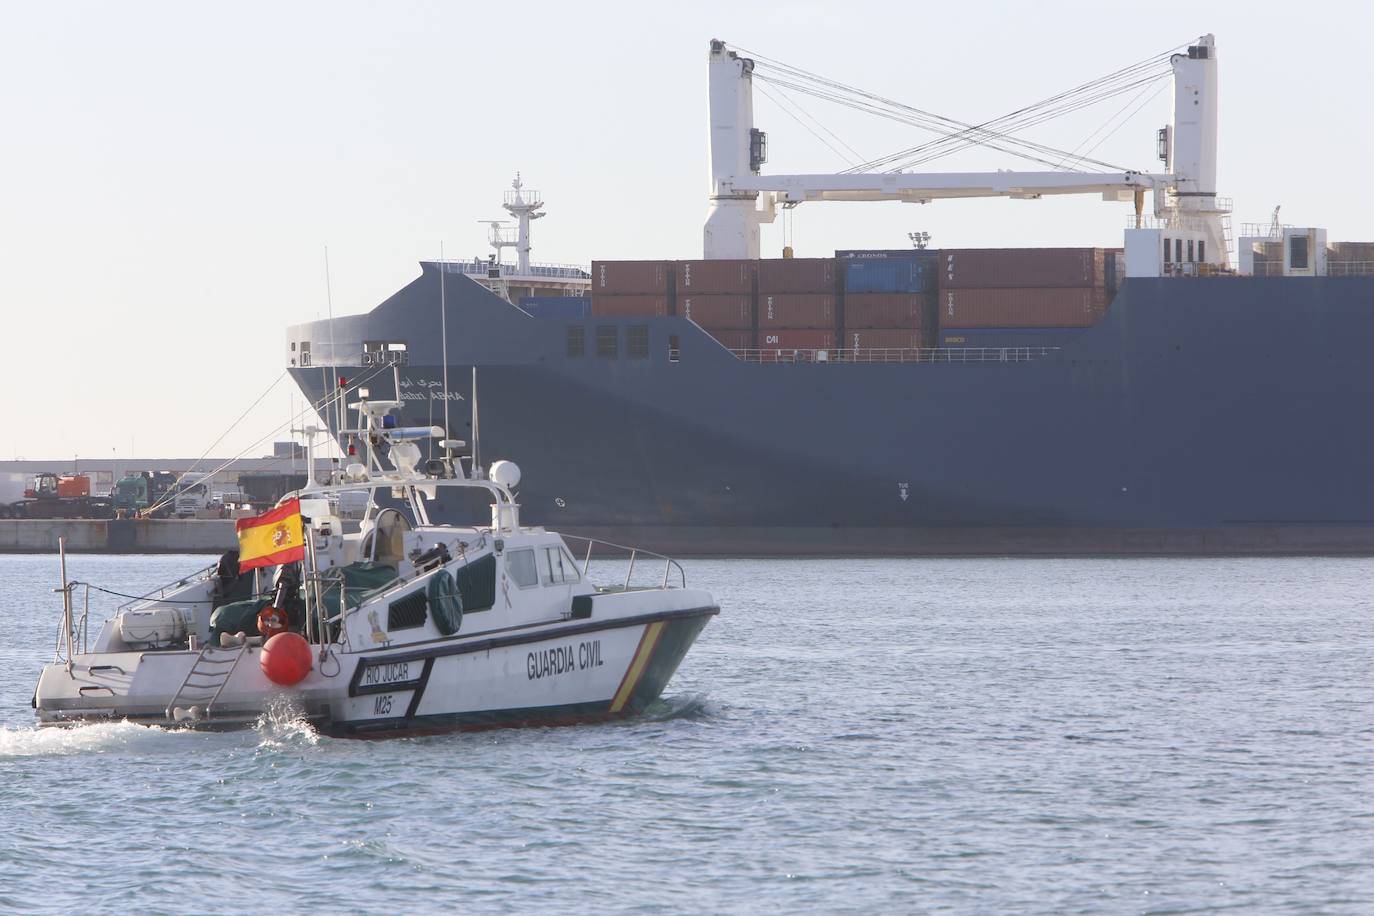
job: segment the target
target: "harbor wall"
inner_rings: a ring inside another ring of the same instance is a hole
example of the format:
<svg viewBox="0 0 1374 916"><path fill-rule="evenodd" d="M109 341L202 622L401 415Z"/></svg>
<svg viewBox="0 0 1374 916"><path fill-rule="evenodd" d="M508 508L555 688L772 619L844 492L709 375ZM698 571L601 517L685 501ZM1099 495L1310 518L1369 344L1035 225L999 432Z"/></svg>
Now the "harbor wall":
<svg viewBox="0 0 1374 916"><path fill-rule="evenodd" d="M0 520L0 553L48 553L58 551L58 537L66 537L68 551L84 553L219 553L237 545L233 519L141 520L30 519L26 520Z"/></svg>

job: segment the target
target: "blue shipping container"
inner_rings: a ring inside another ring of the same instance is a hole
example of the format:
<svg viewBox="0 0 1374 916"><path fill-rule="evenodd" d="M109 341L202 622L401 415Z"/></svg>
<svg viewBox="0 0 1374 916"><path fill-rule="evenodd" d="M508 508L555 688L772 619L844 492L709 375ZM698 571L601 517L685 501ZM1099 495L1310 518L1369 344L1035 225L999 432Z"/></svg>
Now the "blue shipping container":
<svg viewBox="0 0 1374 916"><path fill-rule="evenodd" d="M859 259L888 259L892 258L907 259L920 259L933 260L938 257L939 251L931 249L912 249L860 250L836 250L835 257L840 260Z"/></svg>
<svg viewBox="0 0 1374 916"><path fill-rule="evenodd" d="M912 258L889 258L867 259L858 258L842 261L845 272L845 291L853 293L905 293L925 291L934 281L936 273L926 261Z"/></svg>
<svg viewBox="0 0 1374 916"><path fill-rule="evenodd" d="M1086 329L1082 328L970 328L966 329L942 328L939 334L939 346L943 348L1000 348L1023 347L1066 347Z"/></svg>
<svg viewBox="0 0 1374 916"><path fill-rule="evenodd" d="M532 316L538 318L563 319L577 319L589 317L591 299L587 297L522 297L518 306Z"/></svg>

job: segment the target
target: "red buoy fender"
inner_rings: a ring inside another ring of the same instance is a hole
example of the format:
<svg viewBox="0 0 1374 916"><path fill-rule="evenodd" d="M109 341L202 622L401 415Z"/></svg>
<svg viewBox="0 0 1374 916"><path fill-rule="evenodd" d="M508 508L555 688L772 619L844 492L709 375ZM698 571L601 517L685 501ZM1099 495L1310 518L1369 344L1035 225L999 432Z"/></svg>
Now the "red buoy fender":
<svg viewBox="0 0 1374 916"><path fill-rule="evenodd" d="M313 668L312 650L309 644L299 633L283 632L270 637L263 646L260 658L260 667L268 679L281 686L293 686L303 680Z"/></svg>

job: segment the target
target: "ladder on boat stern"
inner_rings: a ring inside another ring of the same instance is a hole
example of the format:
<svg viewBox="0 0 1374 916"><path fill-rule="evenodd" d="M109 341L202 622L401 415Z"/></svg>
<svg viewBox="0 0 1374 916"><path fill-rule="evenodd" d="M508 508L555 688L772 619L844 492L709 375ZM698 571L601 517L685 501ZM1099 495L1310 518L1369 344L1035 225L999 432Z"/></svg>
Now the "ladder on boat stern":
<svg viewBox="0 0 1374 916"><path fill-rule="evenodd" d="M221 648L206 644L200 652L166 709L166 715L169 720L176 721L175 713L177 709L190 709L203 702L204 717L209 719L214 705L231 676L247 647L243 645L230 648Z"/></svg>

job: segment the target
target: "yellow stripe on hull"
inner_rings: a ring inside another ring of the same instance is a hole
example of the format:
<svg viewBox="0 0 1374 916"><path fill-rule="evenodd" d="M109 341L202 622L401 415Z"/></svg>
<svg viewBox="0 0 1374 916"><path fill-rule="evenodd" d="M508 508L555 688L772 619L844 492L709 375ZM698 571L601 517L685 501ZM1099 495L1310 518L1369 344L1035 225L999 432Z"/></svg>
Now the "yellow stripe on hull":
<svg viewBox="0 0 1374 916"><path fill-rule="evenodd" d="M617 713L623 709L641 678L665 625L664 621L658 621L648 625L624 678L612 701L610 712Z"/></svg>

